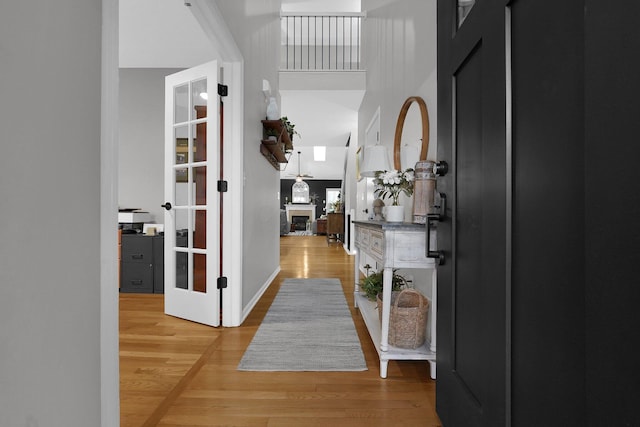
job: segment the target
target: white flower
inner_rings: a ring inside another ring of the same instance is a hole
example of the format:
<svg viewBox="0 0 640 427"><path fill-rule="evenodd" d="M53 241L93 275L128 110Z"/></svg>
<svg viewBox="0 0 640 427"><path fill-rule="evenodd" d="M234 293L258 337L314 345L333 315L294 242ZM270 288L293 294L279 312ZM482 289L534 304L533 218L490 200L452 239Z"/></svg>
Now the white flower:
<svg viewBox="0 0 640 427"><path fill-rule="evenodd" d="M383 198L388 197L392 198L394 206L398 204L398 198L401 192L410 197L413 193L413 189L414 173L413 169L408 169L404 171L393 170L387 171L377 171L374 181L376 195Z"/></svg>
<svg viewBox="0 0 640 427"><path fill-rule="evenodd" d="M382 182L384 185L388 185L399 184L400 182L400 177L397 170L392 170L390 171L384 171L381 176Z"/></svg>

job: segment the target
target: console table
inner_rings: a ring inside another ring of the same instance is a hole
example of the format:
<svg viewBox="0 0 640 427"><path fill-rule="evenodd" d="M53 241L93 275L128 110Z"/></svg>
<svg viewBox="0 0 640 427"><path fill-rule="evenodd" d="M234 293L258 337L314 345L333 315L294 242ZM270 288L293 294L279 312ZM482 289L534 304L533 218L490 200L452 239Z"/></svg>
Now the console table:
<svg viewBox="0 0 640 427"><path fill-rule="evenodd" d="M380 377L387 378L388 360L427 360L430 365L430 377L436 379L436 309L437 285L436 264L434 260L425 256L426 234L424 225L409 223L392 223L380 221L354 221L355 231L355 290L354 297L355 305L360 311L380 359ZM420 347L414 350L393 347L388 344L392 274L394 268L432 269L432 292L428 314L430 331L430 338ZM383 266L383 296L382 321L379 320L376 303L371 301L359 290L360 264L360 252L366 253Z"/></svg>

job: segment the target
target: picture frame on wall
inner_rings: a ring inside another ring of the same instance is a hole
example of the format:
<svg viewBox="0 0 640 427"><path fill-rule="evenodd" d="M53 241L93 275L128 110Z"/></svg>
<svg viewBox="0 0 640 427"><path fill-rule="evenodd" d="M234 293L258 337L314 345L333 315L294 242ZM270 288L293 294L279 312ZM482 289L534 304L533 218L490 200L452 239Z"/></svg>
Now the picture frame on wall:
<svg viewBox="0 0 640 427"><path fill-rule="evenodd" d="M364 148L361 146L357 148L356 155L356 175L357 181L361 181L363 177L361 174L361 166L364 162Z"/></svg>

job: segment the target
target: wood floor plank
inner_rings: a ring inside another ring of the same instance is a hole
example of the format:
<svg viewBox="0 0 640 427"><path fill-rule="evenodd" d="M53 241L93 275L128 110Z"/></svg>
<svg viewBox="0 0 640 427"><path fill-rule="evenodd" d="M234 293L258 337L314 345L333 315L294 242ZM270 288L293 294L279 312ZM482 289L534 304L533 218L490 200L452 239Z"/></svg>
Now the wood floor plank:
<svg viewBox="0 0 640 427"><path fill-rule="evenodd" d="M281 271L242 326L237 328L213 328L163 315L163 295L121 294L120 299L120 353L121 423L122 427L157 426L173 427L202 426L248 426L278 427L324 426L341 427L412 426L441 427L435 411L435 382L430 379L428 363L421 361L393 361L389 363L387 379L380 379L378 357L359 312L353 306L353 258L346 254L341 244L327 243L325 236L286 236L281 238ZM337 277L342 282L369 370L361 372L256 372L238 371L237 366L277 293L283 279Z"/></svg>

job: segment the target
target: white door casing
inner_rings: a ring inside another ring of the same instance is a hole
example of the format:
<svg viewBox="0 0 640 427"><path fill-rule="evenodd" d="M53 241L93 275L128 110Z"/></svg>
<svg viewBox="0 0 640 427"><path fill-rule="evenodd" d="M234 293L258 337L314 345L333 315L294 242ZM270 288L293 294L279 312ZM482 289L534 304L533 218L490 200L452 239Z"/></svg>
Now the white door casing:
<svg viewBox="0 0 640 427"><path fill-rule="evenodd" d="M372 208L373 202L376 198L374 192L373 178L369 177L364 177L357 183L357 194L356 219L365 220L372 218L373 214ZM362 150L364 150L368 147L380 144L380 106L376 110L365 131L365 141Z"/></svg>

